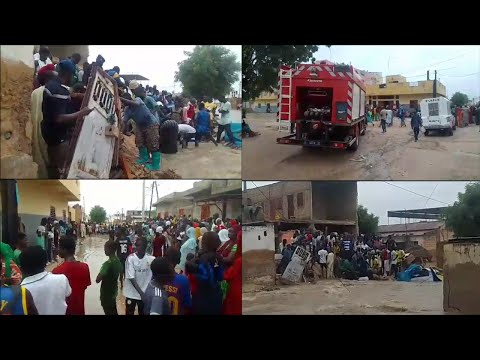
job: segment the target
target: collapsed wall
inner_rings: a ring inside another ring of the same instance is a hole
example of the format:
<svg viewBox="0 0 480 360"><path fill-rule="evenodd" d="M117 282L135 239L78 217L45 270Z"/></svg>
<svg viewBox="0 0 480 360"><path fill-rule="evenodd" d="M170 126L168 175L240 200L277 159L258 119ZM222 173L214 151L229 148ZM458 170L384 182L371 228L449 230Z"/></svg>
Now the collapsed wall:
<svg viewBox="0 0 480 360"><path fill-rule="evenodd" d="M38 165L32 161L32 124L30 116L31 102L31 96L33 85L34 68L33 53L34 45L0 45L1 61L0 67L1 71L0 78L1 82L0 93L1 100L0 107L0 161L1 165L0 172L0 178L37 178Z"/></svg>

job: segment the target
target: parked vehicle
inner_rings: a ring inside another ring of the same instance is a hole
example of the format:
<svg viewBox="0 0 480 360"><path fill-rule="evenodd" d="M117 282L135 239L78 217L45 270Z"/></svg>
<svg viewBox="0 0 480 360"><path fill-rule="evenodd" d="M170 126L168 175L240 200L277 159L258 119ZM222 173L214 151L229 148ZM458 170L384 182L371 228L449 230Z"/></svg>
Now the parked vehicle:
<svg viewBox="0 0 480 360"><path fill-rule="evenodd" d="M437 130L446 133L451 137L456 129L455 117L451 113L451 105L449 100L443 97L435 98L423 99L420 103L421 114L423 126L425 129L425 137L432 131Z"/></svg>
<svg viewBox="0 0 480 360"><path fill-rule="evenodd" d="M315 64L301 64L294 68L282 66L279 72L279 104L277 116L278 121L290 121L293 134L276 139L278 144L301 145L305 147L315 147L357 150L360 140L360 135L364 135L367 127L365 110L366 106L366 90L363 78L357 70L351 65L337 64L325 60L315 62Z"/></svg>

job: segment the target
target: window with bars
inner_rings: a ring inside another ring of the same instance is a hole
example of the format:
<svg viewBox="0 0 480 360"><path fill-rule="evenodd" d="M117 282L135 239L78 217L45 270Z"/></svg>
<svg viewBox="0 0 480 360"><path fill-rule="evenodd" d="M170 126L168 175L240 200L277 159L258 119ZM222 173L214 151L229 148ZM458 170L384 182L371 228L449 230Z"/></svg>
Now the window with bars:
<svg viewBox="0 0 480 360"><path fill-rule="evenodd" d="M50 206L50 217L55 218L56 218L56 212L55 208L56 207Z"/></svg>

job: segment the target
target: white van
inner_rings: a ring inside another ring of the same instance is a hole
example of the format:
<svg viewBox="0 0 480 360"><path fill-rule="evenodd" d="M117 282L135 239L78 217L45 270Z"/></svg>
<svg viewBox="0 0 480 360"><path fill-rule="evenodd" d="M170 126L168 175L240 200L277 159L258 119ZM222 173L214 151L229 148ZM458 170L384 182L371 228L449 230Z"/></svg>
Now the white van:
<svg viewBox="0 0 480 360"><path fill-rule="evenodd" d="M456 130L456 125L454 116L451 114L450 105L450 101L446 98L441 97L437 98L423 99L420 103L420 107L423 126L425 129L425 136L427 136L430 130L438 130L443 132L447 132L449 136L453 135L453 130Z"/></svg>

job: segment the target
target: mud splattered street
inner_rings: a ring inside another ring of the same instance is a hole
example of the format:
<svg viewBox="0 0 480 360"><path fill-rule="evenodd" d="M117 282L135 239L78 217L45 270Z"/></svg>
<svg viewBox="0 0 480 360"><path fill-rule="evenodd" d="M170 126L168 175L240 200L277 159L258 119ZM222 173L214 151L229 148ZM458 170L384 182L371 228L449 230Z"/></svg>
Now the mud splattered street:
<svg viewBox="0 0 480 360"><path fill-rule="evenodd" d="M100 270L101 266L108 258L104 252L104 243L108 240L108 236L104 236L88 237L87 237L78 242L76 254L75 255L78 261L82 261L88 264L90 271L91 284L87 289L85 295L85 311L86 315L104 315L103 309L100 303L100 284L96 284L95 280ZM119 294L117 298L117 310L120 315L125 315L125 300L119 285ZM53 265L49 265L46 270L51 271L55 266Z"/></svg>
<svg viewBox="0 0 480 360"><path fill-rule="evenodd" d="M243 314L248 315L278 314L319 315L328 315L413 314L443 314L443 286L441 282L435 283L411 283L391 281L368 281L364 282L344 280L326 280L320 281L315 284L301 284L289 286L279 285L266 290L265 286L249 284L244 284L242 301Z"/></svg>
<svg viewBox="0 0 480 360"><path fill-rule="evenodd" d="M138 150L135 145L135 136L124 136L125 146L122 147L124 155L129 161L133 175L137 178L172 178L171 174L176 174L175 178L194 179L235 179L241 177L241 158L242 150L235 150L220 144L216 147L212 142L200 143L197 149L193 142L189 143L187 149L182 149L179 144L177 154L162 154L161 165L161 171L155 172L147 172L141 166L135 165L138 155ZM232 122L235 124L241 124L241 113L237 110L232 110Z"/></svg>
<svg viewBox="0 0 480 360"><path fill-rule="evenodd" d="M413 134L407 118L407 127L401 128L399 119L395 119L392 127L387 128L387 133L383 135L377 122L374 127L369 126L366 135L361 137L359 148L356 152L310 149L299 146L277 144L275 138L288 135L288 132L278 132L278 127L275 121L276 114L247 113L247 122L253 130L262 133L257 137L244 139L242 155L243 178L250 180L338 180L426 180L430 179L443 180L480 179L480 135L478 126L472 125L466 128L457 128L453 136L449 136L433 133L427 137L421 134L418 142L414 142Z"/></svg>

